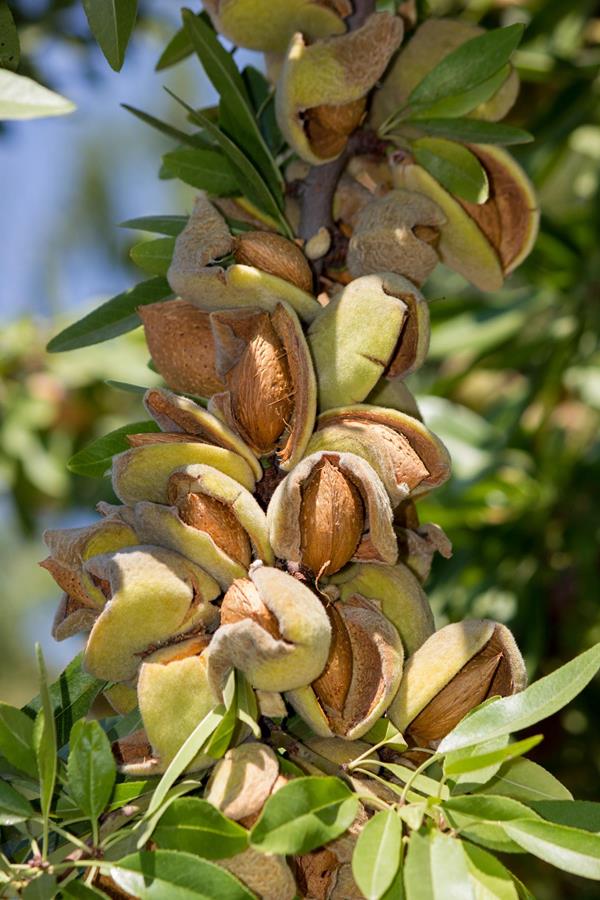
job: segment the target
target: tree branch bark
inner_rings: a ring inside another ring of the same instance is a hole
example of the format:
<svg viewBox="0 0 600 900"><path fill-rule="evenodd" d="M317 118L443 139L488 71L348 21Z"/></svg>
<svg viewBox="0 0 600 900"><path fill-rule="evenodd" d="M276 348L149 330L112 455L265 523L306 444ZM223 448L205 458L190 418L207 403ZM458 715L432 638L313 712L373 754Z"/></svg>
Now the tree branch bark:
<svg viewBox="0 0 600 900"><path fill-rule="evenodd" d="M311 239L323 226L329 230L333 227L332 203L338 181L353 151L353 142L351 137L341 155L330 163L311 167L302 187L301 198L301 211L299 236L305 240ZM359 29L375 8L375 0L354 0L354 11L347 21L349 31ZM316 264L317 275L321 266Z"/></svg>

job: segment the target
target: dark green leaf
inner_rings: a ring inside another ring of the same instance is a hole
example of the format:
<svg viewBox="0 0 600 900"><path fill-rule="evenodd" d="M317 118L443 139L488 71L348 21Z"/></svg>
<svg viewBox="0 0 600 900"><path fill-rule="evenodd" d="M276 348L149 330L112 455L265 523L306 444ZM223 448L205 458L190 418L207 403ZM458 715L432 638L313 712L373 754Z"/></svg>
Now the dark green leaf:
<svg viewBox="0 0 600 900"><path fill-rule="evenodd" d="M82 653L75 657L50 688L50 697L54 713L58 746L62 747L68 741L71 729L75 722L86 715L96 697L106 686L106 682L97 679L85 672L82 667ZM42 704L41 697L37 696L24 708L25 712L35 713L40 709Z"/></svg>
<svg viewBox="0 0 600 900"><path fill-rule="evenodd" d="M7 826L15 824L26 820L34 814L33 808L27 799L5 781L0 780L0 825Z"/></svg>
<svg viewBox="0 0 600 900"><path fill-rule="evenodd" d="M102 868L111 876L121 889L143 900L209 900L255 900L255 896L228 872L214 864L187 853L168 850L159 850L152 852L144 851L128 856L111 866L106 865Z"/></svg>
<svg viewBox="0 0 600 900"><path fill-rule="evenodd" d="M134 27L137 13L137 0L83 0L83 5L90 28L110 66L116 71L120 70L123 64L127 45Z"/></svg>
<svg viewBox="0 0 600 900"><path fill-rule="evenodd" d="M508 745L502 748L473 755L460 750L447 755L444 761L444 771L447 776L452 776L475 771L521 756L540 743L543 738L541 734Z"/></svg>
<svg viewBox="0 0 600 900"><path fill-rule="evenodd" d="M169 172L183 182L199 189L206 190L215 195L226 196L238 192L238 183L231 166L221 152L207 149L197 149L185 148L165 154L163 158L163 162Z"/></svg>
<svg viewBox="0 0 600 900"><path fill-rule="evenodd" d="M185 227L188 221L188 217L176 215L164 215L162 216L153 216L139 217L122 222L119 227L134 229L176 237Z"/></svg>
<svg viewBox="0 0 600 900"><path fill-rule="evenodd" d="M172 37L163 51L156 65L156 71L160 71L170 67L188 58L193 52L193 47L186 29L182 26Z"/></svg>
<svg viewBox="0 0 600 900"><path fill-rule="evenodd" d="M360 890L368 900L379 900L389 888L398 870L400 863L400 856L402 837L402 823L394 809L380 810L366 823L357 840L352 858L352 870L354 878Z"/></svg>
<svg viewBox="0 0 600 900"><path fill-rule="evenodd" d="M554 824L543 820L524 820L507 823L505 827L508 835L526 851L565 871L594 880L600 880L600 835L577 829Z"/></svg>
<svg viewBox="0 0 600 900"><path fill-rule="evenodd" d="M233 58L220 43L213 29L203 20L194 15L190 10L183 10L183 20L191 41L206 73L220 96L222 108L225 112L223 126L236 143L251 159L265 180L279 208L283 210L282 179L281 174L270 152L258 127L244 82Z"/></svg>
<svg viewBox="0 0 600 900"><path fill-rule="evenodd" d="M507 822L529 818L538 819L537 814L527 806L508 798L480 794L471 796L453 797L443 803L444 814L452 825L460 829L462 835L491 849L506 852L519 852L519 847L506 835L505 826Z"/></svg>
<svg viewBox="0 0 600 900"><path fill-rule="evenodd" d="M412 105L429 105L441 99L468 91L490 78L509 61L511 55L520 42L525 27L519 23L507 27L487 32L464 43L445 57L432 69L426 75L410 94L408 102Z"/></svg>
<svg viewBox="0 0 600 900"><path fill-rule="evenodd" d="M511 126L480 120L464 118L416 118L407 120L407 124L411 124L429 134L467 143L473 143L503 145L511 145L531 142L534 138L529 132Z"/></svg>
<svg viewBox="0 0 600 900"><path fill-rule="evenodd" d="M445 737L438 748L440 752L445 753L505 734L526 728L548 717L570 702L592 679L600 667L600 642L549 675L535 682L522 692L495 701L476 711L462 722Z"/></svg>
<svg viewBox="0 0 600 900"><path fill-rule="evenodd" d="M154 831L153 838L161 848L186 851L207 859L222 859L241 853L248 846L248 833L243 827L227 818L210 803L202 799L193 797L177 799L166 810Z"/></svg>
<svg viewBox="0 0 600 900"><path fill-rule="evenodd" d="M166 276L168 270L170 266L174 250L175 242L175 238L169 237L156 239L142 242L133 246L130 251L130 255L134 263L141 269L149 274L159 276Z"/></svg>
<svg viewBox="0 0 600 900"><path fill-rule="evenodd" d="M268 799L259 819L252 829L250 837L251 845L262 852L284 854L299 854L306 853L339 836L351 825L357 813L358 799L340 779L332 777L310 776L293 780L279 790Z"/></svg>
<svg viewBox="0 0 600 900"><path fill-rule="evenodd" d="M492 76L473 88L462 93L446 97L430 105L417 107L411 117L415 119L435 117L457 117L467 115L491 98L499 89L510 75L510 65L505 65Z"/></svg>
<svg viewBox="0 0 600 900"><path fill-rule="evenodd" d="M476 897L501 900L518 900L518 893L510 873L502 863L494 856L480 847L469 843L463 843L463 847L469 872L476 885Z"/></svg>
<svg viewBox="0 0 600 900"><path fill-rule="evenodd" d="M20 57L20 47L18 34L12 14L5 0L0 1L0 68L16 71L19 65Z"/></svg>
<svg viewBox="0 0 600 900"><path fill-rule="evenodd" d="M412 833L404 867L406 900L475 900L469 879L466 857L464 853L462 842L435 830L425 835L418 833Z"/></svg>
<svg viewBox="0 0 600 900"><path fill-rule="evenodd" d="M35 752L33 746L33 720L22 711L5 703L0 702L0 752L8 761L11 765L33 777L37 778L37 766Z"/></svg>
<svg viewBox="0 0 600 900"><path fill-rule="evenodd" d="M97 721L80 720L73 726L70 739L70 749L67 766L69 793L90 820L97 820L107 804L112 792L116 776L116 767L109 740Z"/></svg>
<svg viewBox="0 0 600 900"><path fill-rule="evenodd" d="M244 194L264 212L273 218L278 224L282 232L287 236L291 235L290 228L279 208L269 188L258 171L247 157L233 141L203 114L196 111L170 91L167 92L188 111L192 119L214 137L231 164L236 176L240 191Z"/></svg>
<svg viewBox="0 0 600 900"><path fill-rule="evenodd" d="M154 128L164 134L174 139L180 143L189 145L193 147L210 147L204 139L200 136L184 132L153 116L128 104L122 104L122 107L142 121L146 124Z"/></svg>
<svg viewBox="0 0 600 900"><path fill-rule="evenodd" d="M412 148L416 161L450 192L471 202L481 204L487 200L489 193L488 179L485 170L475 155L465 147L460 144L441 138L425 137L413 141Z"/></svg>
<svg viewBox="0 0 600 900"><path fill-rule="evenodd" d="M572 794L557 779L543 768L530 760L519 758L501 767L498 773L483 789L484 793L506 796L527 803L531 801L554 800L572 800Z"/></svg>
<svg viewBox="0 0 600 900"><path fill-rule="evenodd" d="M98 898L106 898L107 895L91 886L86 884L80 880L71 880L66 885L61 883L61 897L68 898L74 898L74 900L98 900Z"/></svg>
<svg viewBox="0 0 600 900"><path fill-rule="evenodd" d="M544 801L531 802L527 804L544 819L562 825L600 833L600 803L588 801L558 800Z"/></svg>
<svg viewBox="0 0 600 900"><path fill-rule="evenodd" d="M47 675L45 663L40 645L36 643L36 653L39 673L41 706L34 725L33 740L36 755L40 788L40 804L42 816L45 822L44 830L43 853L47 854L48 832L48 824L57 771L57 738L53 707L48 686Z"/></svg>
<svg viewBox="0 0 600 900"><path fill-rule="evenodd" d="M261 132L271 152L275 156L281 152L284 146L285 142L278 125L275 112L275 90L264 74L252 66L248 66L243 70L242 75L256 115Z"/></svg>
<svg viewBox="0 0 600 900"><path fill-rule="evenodd" d="M138 306L149 304L172 298L173 294L166 279L159 277L141 283L132 288L112 298L55 336L49 343L47 348L49 352L62 352L96 344L108 340L137 328L142 323L136 311Z"/></svg>
<svg viewBox="0 0 600 900"><path fill-rule="evenodd" d="M30 881L21 896L25 900L52 900L56 895L56 876L47 872L43 872L42 874Z"/></svg>
<svg viewBox="0 0 600 900"><path fill-rule="evenodd" d="M152 419L139 422L131 423L121 427L98 439L77 453L68 462L67 467L71 472L89 477L103 477L110 468L113 456L131 448L126 435L141 433L153 433L161 431Z"/></svg>

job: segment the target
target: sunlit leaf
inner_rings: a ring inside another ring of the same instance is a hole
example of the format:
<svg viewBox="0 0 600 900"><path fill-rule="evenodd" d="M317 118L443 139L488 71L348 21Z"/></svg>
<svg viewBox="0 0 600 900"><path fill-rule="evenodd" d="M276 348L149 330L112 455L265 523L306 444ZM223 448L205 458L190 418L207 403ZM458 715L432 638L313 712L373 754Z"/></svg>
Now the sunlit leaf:
<svg viewBox="0 0 600 900"><path fill-rule="evenodd" d="M6 69L0 69L0 120L7 120L28 119L64 115L74 111L76 107L71 101L37 83L28 77L17 74Z"/></svg>
<svg viewBox="0 0 600 900"><path fill-rule="evenodd" d="M153 838L161 848L185 851L207 859L220 859L230 857L242 852L248 846L248 832L243 827L227 818L211 803L196 797L176 799L161 817L153 833Z"/></svg>

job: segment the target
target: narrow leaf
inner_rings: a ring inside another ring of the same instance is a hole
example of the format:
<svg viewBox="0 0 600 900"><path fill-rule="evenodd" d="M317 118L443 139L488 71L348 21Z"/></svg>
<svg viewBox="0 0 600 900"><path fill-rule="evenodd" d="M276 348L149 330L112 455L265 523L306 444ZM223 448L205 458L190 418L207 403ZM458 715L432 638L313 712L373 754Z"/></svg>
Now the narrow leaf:
<svg viewBox="0 0 600 900"><path fill-rule="evenodd" d="M197 797L176 799L161 817L152 837L161 848L185 851L207 859L221 859L230 857L242 852L248 846L248 832L243 827L227 818L209 802Z"/></svg>
<svg viewBox="0 0 600 900"><path fill-rule="evenodd" d="M441 60L434 68L430 70L409 96L409 104L414 105L430 104L440 99L467 91L491 77L508 62L512 53L520 42L524 29L522 24L518 23L507 27L487 32L464 43Z"/></svg>
<svg viewBox="0 0 600 900"><path fill-rule="evenodd" d="M539 765L527 759L518 758L502 766L497 775L483 789L484 793L506 796L527 803L532 801L553 800L572 800L572 794L561 782Z"/></svg>
<svg viewBox="0 0 600 900"><path fill-rule="evenodd" d="M116 778L116 767L109 740L97 721L79 720L72 728L70 742L70 749L67 766L69 793L91 821L96 821L108 803Z"/></svg>
<svg viewBox="0 0 600 900"><path fill-rule="evenodd" d="M193 47L186 29L182 26L172 37L163 51L155 67L156 71L161 71L179 63L189 57L193 52Z"/></svg>
<svg viewBox="0 0 600 900"><path fill-rule="evenodd" d="M161 778L148 809L147 814L149 816L156 812L162 804L169 790L174 783L201 750L211 734L215 731L223 717L224 709L221 705L206 715L200 722L184 743Z"/></svg>
<svg viewBox="0 0 600 900"><path fill-rule="evenodd" d="M90 28L103 53L109 64L115 71L119 71L122 67L127 46L136 21L137 11L137 0L83 0L83 5Z"/></svg>
<svg viewBox="0 0 600 900"><path fill-rule="evenodd" d="M232 57L220 43L214 30L202 19L197 17L189 10L183 10L183 20L190 39L206 73L220 96L222 106L226 111L227 130L238 145L244 149L266 181L279 208L283 208L282 177L259 129L243 79Z"/></svg>
<svg viewBox="0 0 600 900"><path fill-rule="evenodd" d="M452 96L448 96L430 105L416 107L413 112L413 119L437 117L457 117L467 115L491 98L504 83L509 76L511 70L509 65L505 65L489 78L467 91Z"/></svg>
<svg viewBox="0 0 600 900"><path fill-rule="evenodd" d="M159 276L166 276L168 270L173 256L175 242L175 238L169 237L153 240L145 241L135 245L131 248L130 253L131 258L138 267L149 274Z"/></svg>
<svg viewBox="0 0 600 900"><path fill-rule="evenodd" d="M402 823L394 809L387 809L376 813L365 825L359 836L352 857L352 870L355 881L367 900L379 900L390 887L399 867L402 836Z"/></svg>
<svg viewBox="0 0 600 900"><path fill-rule="evenodd" d="M132 423L121 427L98 439L71 457L67 464L68 469L73 473L90 477L103 477L110 468L113 456L130 448L126 435L141 433L153 433L161 431L154 421L149 420Z"/></svg>
<svg viewBox="0 0 600 900"><path fill-rule="evenodd" d="M418 138L413 142L412 148L416 161L450 192L474 203L480 204L485 202L489 195L489 185L486 173L476 156L469 150L460 144L441 138Z"/></svg>
<svg viewBox="0 0 600 900"><path fill-rule="evenodd" d="M45 663L40 645L36 643L36 652L40 683L41 708L35 721L33 737L36 755L40 786L40 804L42 816L44 821L43 836L43 856L47 856L48 846L48 825L57 771L57 739L53 708L48 687L47 675Z"/></svg>
<svg viewBox="0 0 600 900"><path fill-rule="evenodd" d="M535 801L528 804L537 813L543 818L554 823L593 832L600 833L600 803L589 801L555 800L551 801Z"/></svg>
<svg viewBox="0 0 600 900"><path fill-rule="evenodd" d="M466 858L467 866L471 877L475 883L475 892L477 900L515 900L519 900L519 895L509 870L494 856L482 848L465 841L463 848Z"/></svg>
<svg viewBox="0 0 600 900"><path fill-rule="evenodd" d="M507 823L505 827L507 834L526 851L565 871L594 880L600 880L600 835L577 829L559 825L541 820L525 820Z"/></svg>
<svg viewBox="0 0 600 900"><path fill-rule="evenodd" d="M438 749L442 754L505 734L526 728L550 716L570 702L592 679L600 667L600 642L549 675L535 682L520 693L497 700L475 712L456 726L443 740Z"/></svg>
<svg viewBox="0 0 600 900"><path fill-rule="evenodd" d="M19 38L12 13L5 0L0 1L0 68L13 71L16 71L19 65L20 57L20 47Z"/></svg>
<svg viewBox="0 0 600 900"><path fill-rule="evenodd" d="M250 837L251 845L262 852L288 855L306 853L339 836L352 824L358 810L358 799L341 780L333 777L310 776L292 780L268 799L259 819L252 829Z"/></svg>
<svg viewBox="0 0 600 900"><path fill-rule="evenodd" d="M123 103L122 107L146 124L153 128L183 144L189 145L193 147L206 146L206 142L202 137L184 132L169 124L151 115L128 104Z"/></svg>
<svg viewBox="0 0 600 900"><path fill-rule="evenodd" d="M479 770L514 758L523 755L543 740L543 735L536 735L509 745L503 748L474 755L465 755L460 750L447 755L444 764L444 771L446 775L451 776Z"/></svg>
<svg viewBox="0 0 600 900"><path fill-rule="evenodd" d="M473 143L503 145L512 145L533 142L533 136L528 132L518 128L493 122L464 118L418 118L408 119L406 123L417 127L428 134L463 142L468 143Z"/></svg>
<svg viewBox="0 0 600 900"><path fill-rule="evenodd" d="M215 864L187 853L168 850L143 851L130 855L111 865L105 864L102 868L122 890L142 900L218 900L255 900L255 896L232 875Z"/></svg>
<svg viewBox="0 0 600 900"><path fill-rule="evenodd" d="M62 331L51 340L47 347L48 352L63 352L103 342L130 331L140 326L142 322L136 312L137 307L172 298L173 294L166 279L159 277L141 283L130 289L117 295Z"/></svg>
<svg viewBox="0 0 600 900"><path fill-rule="evenodd" d="M169 172L183 182L199 189L210 191L212 195L227 196L236 193L239 189L235 174L227 160L222 153L214 150L185 148L168 153L163 156L163 162Z"/></svg>
<svg viewBox="0 0 600 900"><path fill-rule="evenodd" d="M29 78L4 69L0 69L0 120L20 120L63 115L67 114L75 110L75 105L69 100L37 83Z"/></svg>
<svg viewBox="0 0 600 900"><path fill-rule="evenodd" d="M139 230L176 237L185 227L188 221L188 217L177 215L158 215L133 218L120 223L119 227Z"/></svg>
<svg viewBox="0 0 600 900"><path fill-rule="evenodd" d="M71 729L76 721L87 715L92 704L98 695L106 686L106 681L102 681L84 671L82 667L83 654L79 653L60 674L55 682L50 685L50 699L54 713L54 720L56 724L56 734L58 746L62 747L67 743ZM42 707L42 698L39 694L23 708L25 712L35 713Z"/></svg>
<svg viewBox="0 0 600 900"><path fill-rule="evenodd" d="M34 811L28 800L24 797L7 782L0 780L0 825L8 826L25 821L29 818L34 815Z"/></svg>
<svg viewBox="0 0 600 900"><path fill-rule="evenodd" d="M277 221L282 232L287 236L291 236L290 228L279 208L269 188L258 171L238 146L208 118L201 113L196 111L172 92L166 89L171 96L186 109L192 120L202 127L215 139L230 162L235 173L240 191L265 212Z"/></svg>
<svg viewBox="0 0 600 900"><path fill-rule="evenodd" d="M34 724L32 718L20 710L0 701L0 752L12 766L33 777L37 778L37 765L33 742L33 734Z"/></svg>

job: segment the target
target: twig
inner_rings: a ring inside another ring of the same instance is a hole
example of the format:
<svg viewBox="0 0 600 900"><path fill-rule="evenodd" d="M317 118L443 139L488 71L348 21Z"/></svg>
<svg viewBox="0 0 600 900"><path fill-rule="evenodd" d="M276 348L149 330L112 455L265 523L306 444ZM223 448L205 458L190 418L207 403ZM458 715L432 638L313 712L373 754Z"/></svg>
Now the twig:
<svg viewBox="0 0 600 900"><path fill-rule="evenodd" d="M335 189L348 160L355 150L351 137L345 149L338 158L324 165L311 167L303 185L301 199L301 217L299 231L299 236L306 240L313 237L322 226L329 230L333 227L332 205ZM347 21L349 31L358 29L375 9L375 0L354 0L354 11ZM322 266L322 261L317 260L315 267L318 275Z"/></svg>

